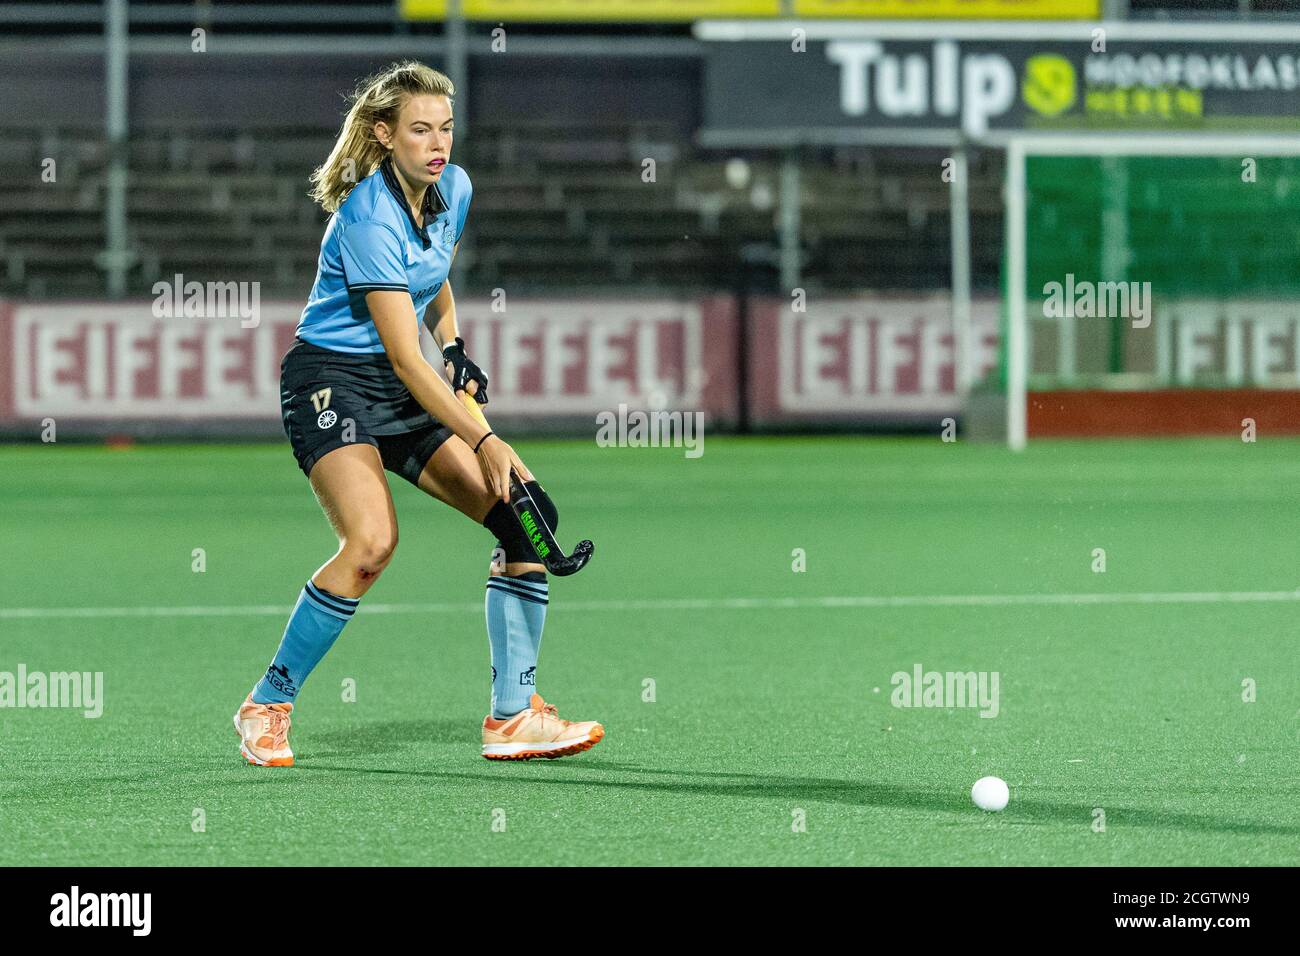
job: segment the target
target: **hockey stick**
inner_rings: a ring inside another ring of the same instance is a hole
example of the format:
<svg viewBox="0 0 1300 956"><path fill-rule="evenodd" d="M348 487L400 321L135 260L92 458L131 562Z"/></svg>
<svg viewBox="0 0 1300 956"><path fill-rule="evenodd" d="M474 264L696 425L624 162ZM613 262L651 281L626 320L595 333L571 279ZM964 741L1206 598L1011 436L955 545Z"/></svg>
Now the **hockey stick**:
<svg viewBox="0 0 1300 956"><path fill-rule="evenodd" d="M574 574L586 565L594 553L594 543L585 539L578 542L570 556L564 554L531 495L512 467L510 475L510 505L539 558L550 573L556 576L566 576ZM476 400L464 391L456 393L468 411L486 427L490 428Z"/></svg>

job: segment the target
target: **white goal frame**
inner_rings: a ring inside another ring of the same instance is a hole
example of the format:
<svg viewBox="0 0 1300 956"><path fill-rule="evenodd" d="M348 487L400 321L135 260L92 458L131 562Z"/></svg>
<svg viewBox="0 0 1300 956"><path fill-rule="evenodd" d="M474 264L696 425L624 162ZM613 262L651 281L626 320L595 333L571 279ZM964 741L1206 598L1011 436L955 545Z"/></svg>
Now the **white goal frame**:
<svg viewBox="0 0 1300 956"><path fill-rule="evenodd" d="M1031 156L1236 156L1243 157L1300 155L1300 135L1239 135L1228 133L1168 133L1128 134L1104 131L1010 135L1006 141L1005 194L1008 316L1006 352L1007 445L1013 450L1023 450L1027 441L1028 321L1026 312L1027 234L1026 159Z"/></svg>

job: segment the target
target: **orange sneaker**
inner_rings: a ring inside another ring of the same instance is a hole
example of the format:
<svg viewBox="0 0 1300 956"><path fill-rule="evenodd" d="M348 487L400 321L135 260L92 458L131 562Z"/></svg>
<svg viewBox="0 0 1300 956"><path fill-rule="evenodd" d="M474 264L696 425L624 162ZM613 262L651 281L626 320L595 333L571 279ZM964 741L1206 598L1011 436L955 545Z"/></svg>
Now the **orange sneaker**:
<svg viewBox="0 0 1300 956"><path fill-rule="evenodd" d="M531 696L529 708L509 718L497 719L490 715L485 717L483 725L483 756L488 759L511 760L524 760L539 757L551 759L575 754L589 749L603 738L604 730L601 724L592 721L576 722L559 718L555 707L545 702L538 693Z"/></svg>
<svg viewBox="0 0 1300 956"><path fill-rule="evenodd" d="M294 766L294 757L288 743L288 733L291 721L292 703L259 704L253 701L250 693L234 716L234 725L241 738L241 754L252 764L260 766Z"/></svg>

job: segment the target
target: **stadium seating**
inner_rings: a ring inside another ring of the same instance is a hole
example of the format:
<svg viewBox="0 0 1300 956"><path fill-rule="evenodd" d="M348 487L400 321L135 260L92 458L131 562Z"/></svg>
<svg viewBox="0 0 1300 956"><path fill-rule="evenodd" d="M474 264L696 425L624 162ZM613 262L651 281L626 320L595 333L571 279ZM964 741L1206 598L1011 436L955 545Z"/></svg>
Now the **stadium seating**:
<svg viewBox="0 0 1300 956"><path fill-rule="evenodd" d="M475 293L505 285L516 290L656 292L735 288L744 246L777 247L779 161L764 155L749 157L747 182L735 186L726 179L727 153L701 151L668 130L632 124L625 127L507 129L476 125L457 147L455 159L471 171L475 185L472 227L461 250L461 287ZM247 129L216 133L134 130L129 149L128 230L134 257L128 292L144 296L156 281L179 272L191 278L261 282L263 296L303 297L313 279L324 217L307 196L309 174L330 150L332 131L323 129ZM924 289L947 284L948 187L938 175L940 152L840 149L807 152L801 163L801 230L805 285L812 289ZM96 260L105 243L104 206L108 149L99 130L30 128L5 130L0 155L9 167L39 171L44 157L56 159L54 182L43 182L38 174L0 182L0 295L25 298L103 295L105 281ZM972 163L976 287L996 288L1000 229L1000 158L991 154ZM642 181L643 158L656 158L654 183Z"/></svg>

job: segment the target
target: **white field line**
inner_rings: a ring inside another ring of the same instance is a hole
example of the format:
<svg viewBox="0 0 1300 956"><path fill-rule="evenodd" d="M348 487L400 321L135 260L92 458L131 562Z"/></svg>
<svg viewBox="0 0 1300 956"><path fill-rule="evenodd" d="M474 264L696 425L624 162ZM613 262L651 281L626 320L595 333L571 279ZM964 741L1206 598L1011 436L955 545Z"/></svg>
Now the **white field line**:
<svg viewBox="0 0 1300 956"><path fill-rule="evenodd" d="M576 601L557 604L560 612L684 611L911 608L1165 604L1212 604L1300 602L1300 589L1289 591L1239 591L1016 594L879 596L839 596L772 598L704 598ZM0 620L71 618L172 618L195 617L285 617L291 608L290 602L281 605L175 606L47 608L0 608ZM403 604L366 603L363 599L358 614L420 614L482 611L482 602L415 603Z"/></svg>

